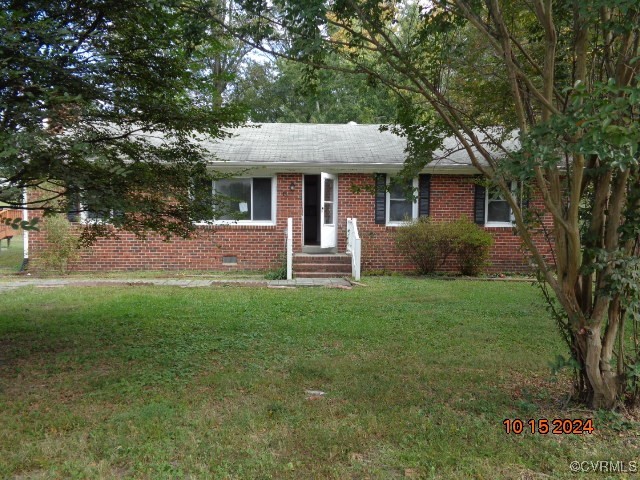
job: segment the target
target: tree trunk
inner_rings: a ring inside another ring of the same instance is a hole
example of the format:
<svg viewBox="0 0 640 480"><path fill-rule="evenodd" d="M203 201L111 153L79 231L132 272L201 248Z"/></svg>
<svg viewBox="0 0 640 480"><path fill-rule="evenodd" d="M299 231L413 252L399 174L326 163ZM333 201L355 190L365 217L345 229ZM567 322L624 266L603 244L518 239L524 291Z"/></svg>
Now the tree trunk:
<svg viewBox="0 0 640 480"><path fill-rule="evenodd" d="M617 374L612 365L613 355L602 345L601 326L596 326L579 331L574 337L575 342L584 346L575 350L583 373L583 378L586 382L579 385L578 397L594 409L612 409L618 406L619 387Z"/></svg>

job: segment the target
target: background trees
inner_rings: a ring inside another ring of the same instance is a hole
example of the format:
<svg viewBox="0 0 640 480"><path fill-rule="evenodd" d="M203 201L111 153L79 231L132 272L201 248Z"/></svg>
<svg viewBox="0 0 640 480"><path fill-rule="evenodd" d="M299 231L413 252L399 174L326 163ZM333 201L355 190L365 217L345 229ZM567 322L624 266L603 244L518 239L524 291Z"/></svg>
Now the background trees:
<svg viewBox="0 0 640 480"><path fill-rule="evenodd" d="M223 127L238 124L242 119L239 110L229 105L216 104L215 73L201 69L203 57L224 50L223 39L213 36L206 20L212 8L207 0L148 2L117 0L88 1L76 0L55 2L35 1L0 1L0 177L7 179L0 189L0 198L16 207L42 208L47 212L89 209L115 225L139 233L149 228L167 234L188 234L194 217L212 217L203 202L191 202L189 188L194 178L206 176L204 154L193 139L197 133L219 138L224 136ZM39 204L23 203L17 193L26 188L38 190Z"/></svg>
<svg viewBox="0 0 640 480"><path fill-rule="evenodd" d="M252 28L234 32L258 48L269 49L279 35L288 39L273 52L312 67L354 72L384 84L406 100L398 113L398 131L409 138L410 166L418 168L427 163L445 135L454 135L487 181L499 189L511 207L519 233L537 265L543 282L551 288L560 307L557 311L558 323L577 367L576 394L593 407L612 407L638 398L639 357L637 336L628 339L626 322L638 320L638 248L640 229L640 179L638 165L640 91L638 87L640 28L640 7L636 0L539 0L515 2L450 0L426 2L355 0L246 2L254 17ZM537 216L546 213L553 217L554 258L551 263L532 241L531 232ZM534 212L521 208L521 192L510 189L513 182L532 187L544 198L543 212ZM504 139L516 135L520 148L506 149ZM349 67L340 69L328 60L338 55Z"/></svg>
<svg viewBox="0 0 640 480"><path fill-rule="evenodd" d="M250 119L255 122L320 123L346 123L350 122L375 124L392 122L396 116L397 98L380 84L371 84L365 75L351 75L347 73L325 70L317 72L316 76L310 79L303 64L277 57L274 61L249 61L234 83L230 98L245 105ZM340 64L340 58L335 58L330 61L338 67Z"/></svg>

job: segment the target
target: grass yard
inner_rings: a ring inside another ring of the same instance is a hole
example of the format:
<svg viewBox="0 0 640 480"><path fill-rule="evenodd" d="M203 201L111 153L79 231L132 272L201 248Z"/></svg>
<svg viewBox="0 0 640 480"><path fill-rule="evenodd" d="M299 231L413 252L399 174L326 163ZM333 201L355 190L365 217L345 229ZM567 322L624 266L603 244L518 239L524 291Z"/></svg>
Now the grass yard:
<svg viewBox="0 0 640 480"><path fill-rule="evenodd" d="M596 415L593 435L504 434L504 418L587 418L588 412L569 407L560 411L568 381L550 382L548 362L564 351L536 290L527 284L460 281L449 282L411 278L369 278L366 286L354 289L277 289L230 287L187 289L157 287L77 288L54 289L26 288L0 294L0 478L219 478L240 479L547 478L575 477L569 467L571 461L640 461L638 431L611 414ZM325 397L308 399L305 390L324 390Z"/></svg>
<svg viewBox="0 0 640 480"><path fill-rule="evenodd" d="M18 272L23 262L23 239L22 234L17 233L11 240L9 247L7 247L7 240L2 240L0 251L0 275L5 274L12 274Z"/></svg>

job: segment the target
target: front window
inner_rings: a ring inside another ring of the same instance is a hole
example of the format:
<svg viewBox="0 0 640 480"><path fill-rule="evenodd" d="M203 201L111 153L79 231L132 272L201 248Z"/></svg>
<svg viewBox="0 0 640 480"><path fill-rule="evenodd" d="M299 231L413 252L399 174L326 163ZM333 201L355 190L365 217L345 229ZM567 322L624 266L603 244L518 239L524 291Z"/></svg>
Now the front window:
<svg viewBox="0 0 640 480"><path fill-rule="evenodd" d="M97 200L88 198L79 194L69 194L70 197L67 211L67 219L71 222L81 222L91 224L108 223L116 219L122 219L124 212L120 209L109 208Z"/></svg>
<svg viewBox="0 0 640 480"><path fill-rule="evenodd" d="M215 181L214 187L215 193L223 196L222 202L225 213L216 220L237 221L250 221L255 222L262 221L270 222L274 221L274 207L273 203L275 199L274 187L275 183L272 177L262 178L232 178Z"/></svg>
<svg viewBox="0 0 640 480"><path fill-rule="evenodd" d="M502 192L496 187L490 187L487 189L486 202L486 212L485 225L490 226L511 226L513 218L512 211ZM512 193L515 193L516 184L514 181L511 186Z"/></svg>
<svg viewBox="0 0 640 480"><path fill-rule="evenodd" d="M388 213L387 224L400 224L405 221L417 218L417 200L414 194L417 187L415 179L409 180L404 180L397 178L393 178L389 180L387 196L387 211Z"/></svg>
<svg viewBox="0 0 640 480"><path fill-rule="evenodd" d="M84 217L84 220L88 223L102 223L106 222L112 215L114 215L113 211L109 210L100 209L92 205L87 205Z"/></svg>

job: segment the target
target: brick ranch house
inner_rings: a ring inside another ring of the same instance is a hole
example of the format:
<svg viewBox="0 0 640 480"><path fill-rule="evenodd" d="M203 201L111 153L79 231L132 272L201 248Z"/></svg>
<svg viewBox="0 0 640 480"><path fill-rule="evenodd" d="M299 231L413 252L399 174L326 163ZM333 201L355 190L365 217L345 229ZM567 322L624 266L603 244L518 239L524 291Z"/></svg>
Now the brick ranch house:
<svg viewBox="0 0 640 480"><path fill-rule="evenodd" d="M230 139L205 145L216 157L210 163L212 169L227 172L241 172L238 176L213 183L212 188L238 200L234 205L246 220L218 220L211 224L198 225L194 238L166 241L153 234L143 241L128 233L117 233L114 238L101 238L69 267L75 271L169 270L266 271L281 266L286 250L288 218L292 225L293 276L341 276L352 272L351 260L347 254L347 219L356 219L361 245L361 271L409 271L414 268L395 248L394 233L406 217L429 215L435 220L454 220L466 215L493 235L495 241L490 254L490 272L522 272L530 269L529 260L511 223L509 206L499 196L478 184L478 171L471 165L465 150L450 148L426 167L413 181L417 199L413 202L407 199L402 187L384 188L400 170L406 157L406 140L388 132L380 132L378 125L261 124L258 128L238 128ZM33 260L44 245L44 233L40 231L28 234L28 252ZM543 236L538 235L540 245L547 243ZM539 203L539 199L531 198L531 204Z"/></svg>

